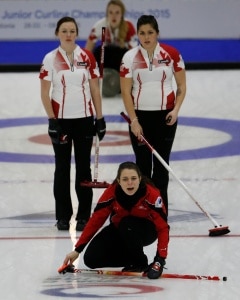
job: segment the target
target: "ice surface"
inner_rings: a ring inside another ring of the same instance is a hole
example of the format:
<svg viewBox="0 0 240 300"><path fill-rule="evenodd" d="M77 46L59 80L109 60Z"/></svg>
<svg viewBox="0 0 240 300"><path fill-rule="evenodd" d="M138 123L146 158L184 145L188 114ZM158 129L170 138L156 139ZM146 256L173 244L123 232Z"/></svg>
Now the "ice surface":
<svg viewBox="0 0 240 300"><path fill-rule="evenodd" d="M229 227L231 231L228 235L219 237L208 237L208 230L215 227L189 197L176 180L170 176L169 196L170 202L169 207L170 239L166 273L188 274L227 277L227 282L219 281L175 279L150 280L136 277L127 278L118 276L69 274L62 276L57 273L57 269L62 263L65 256L73 247L79 235L74 229L74 218L69 232L58 232L55 226L54 201L52 194L53 166L53 152L50 143L33 143L29 138L46 134L47 126L47 119L41 103L38 73L0 73L0 104L0 141L0 262L2 273L0 281L1 299L7 300L74 299L117 299L212 300L240 300L240 273L239 269L240 257L240 223L239 219L240 203L239 199L240 191L239 173L240 161L240 87L239 82L240 74L238 70L217 71L187 71L188 92L180 113L179 125L174 145L171 166L178 177L185 183L202 207L207 210L218 224ZM119 158L132 158L132 150L128 140L126 123L121 121L119 115L123 108L120 96L104 99L103 110L107 120L107 134L100 147L101 162L99 166L99 179L109 181L114 180ZM155 244L145 249L151 261L155 251ZM74 180L72 179L72 192L74 206L76 209L76 197L74 193ZM94 190L94 204L102 191ZM191 127L191 122L199 118L200 125ZM76 267L85 267L80 257ZM72 178L74 177L74 168L72 168ZM210 157L206 157L210 153L214 154Z"/></svg>

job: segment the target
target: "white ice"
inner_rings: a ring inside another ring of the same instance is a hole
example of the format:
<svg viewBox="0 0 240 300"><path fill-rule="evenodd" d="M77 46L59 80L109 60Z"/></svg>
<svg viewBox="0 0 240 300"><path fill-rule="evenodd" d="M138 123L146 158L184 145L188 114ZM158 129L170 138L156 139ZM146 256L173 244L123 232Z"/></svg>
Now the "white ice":
<svg viewBox="0 0 240 300"><path fill-rule="evenodd" d="M55 226L54 203L52 192L52 184L54 167L53 163L7 162L2 161L6 154L43 154L53 156L52 146L30 142L27 138L47 133L47 124L5 127L0 128L0 264L1 268L0 285L0 298L5 300L76 299L133 299L196 300L240 300L240 250L240 223L239 219L240 205L239 197L240 191L239 169L240 165L240 88L239 82L240 70L217 70L213 71L187 71L187 96L180 112L180 118L201 118L211 120L222 120L224 128L228 126L228 121L239 122L234 133L238 135L232 148L239 152L233 155L229 148L229 155L222 155L221 151L211 158L198 158L198 149L213 146L218 146L231 140L231 135L222 130L185 125L179 125L173 151L185 151L191 149L196 150L196 158L188 160L172 160L170 166L179 179L184 182L200 205L218 224L229 227L231 233L218 237L208 237L208 230L214 228L212 221L205 215L174 178L170 175L169 197L170 201L169 209L170 239L166 273L218 276L227 276L227 281L172 279L149 280L145 278L102 275L84 275L76 274L58 275L57 270L62 263L66 253L71 251L80 233L74 230L75 223L74 218L69 232L58 232ZM38 73L0 73L0 121L22 118L46 117L41 103ZM124 154L132 155L131 145L114 146L114 138L121 140L121 137L111 136L107 134L105 140L113 141L111 146L100 146L100 156ZM120 96L113 98L106 98L103 102L104 115L114 115L118 117L123 108ZM118 163L99 163L99 179L110 181L114 179ZM107 123L108 131L118 131L127 132L127 123ZM155 244L145 249L151 261L155 252ZM75 210L77 201L74 192L74 164L72 170L72 192ZM95 189L94 194L94 205L102 190ZM81 268L85 268L81 256L75 266Z"/></svg>

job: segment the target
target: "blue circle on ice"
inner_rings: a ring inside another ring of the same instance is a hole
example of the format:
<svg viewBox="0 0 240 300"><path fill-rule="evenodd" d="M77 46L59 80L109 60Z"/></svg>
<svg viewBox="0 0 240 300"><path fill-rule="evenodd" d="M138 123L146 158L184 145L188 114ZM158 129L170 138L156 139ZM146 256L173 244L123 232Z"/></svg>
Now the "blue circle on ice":
<svg viewBox="0 0 240 300"><path fill-rule="evenodd" d="M173 151L171 155L171 160L191 160L232 156L236 155L240 155L240 121L233 120L191 117L179 117L179 126L185 126L201 128L208 130L213 130L227 134L230 137L225 141L221 142L220 144L197 148ZM54 154L51 155L43 154L15 153L14 152L0 151L0 162L7 162L30 163L54 163ZM12 127L17 127L19 131L20 126L34 126L46 124L47 127L47 119L44 117L31 117L27 118L0 119L0 129L4 129ZM100 163L121 163L122 161L135 160L133 152L132 154L116 154L100 155ZM127 123L120 115L106 115L105 119L107 123ZM113 145L114 147L114 140Z"/></svg>

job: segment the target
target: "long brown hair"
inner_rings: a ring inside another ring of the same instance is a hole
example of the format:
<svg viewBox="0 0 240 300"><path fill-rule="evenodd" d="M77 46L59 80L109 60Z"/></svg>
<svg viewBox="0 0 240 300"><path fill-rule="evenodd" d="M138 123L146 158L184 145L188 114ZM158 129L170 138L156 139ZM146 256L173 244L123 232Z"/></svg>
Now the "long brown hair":
<svg viewBox="0 0 240 300"><path fill-rule="evenodd" d="M124 18L126 10L125 6L121 0L110 0L107 5L106 10L106 17L108 14L108 9L110 5L116 5L120 7L122 14L122 18L119 27L118 38L120 47L123 48L125 47L125 43L128 30L128 24L125 20Z"/></svg>

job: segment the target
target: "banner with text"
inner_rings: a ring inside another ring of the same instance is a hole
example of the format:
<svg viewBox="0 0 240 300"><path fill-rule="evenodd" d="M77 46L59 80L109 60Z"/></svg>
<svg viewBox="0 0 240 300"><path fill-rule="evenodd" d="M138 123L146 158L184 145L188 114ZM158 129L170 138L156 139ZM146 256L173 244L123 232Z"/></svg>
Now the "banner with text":
<svg viewBox="0 0 240 300"><path fill-rule="evenodd" d="M155 16L159 24L161 37L165 39L236 39L240 37L240 0L174 0L170 1L162 0L123 0L127 10L126 16L135 26L139 16L143 14L150 14ZM70 16L76 19L80 28L79 37L82 41L87 38L92 26L96 21L105 16L107 0L4 0L0 0L0 40L51 40L55 38L54 34L56 23L62 16Z"/></svg>

